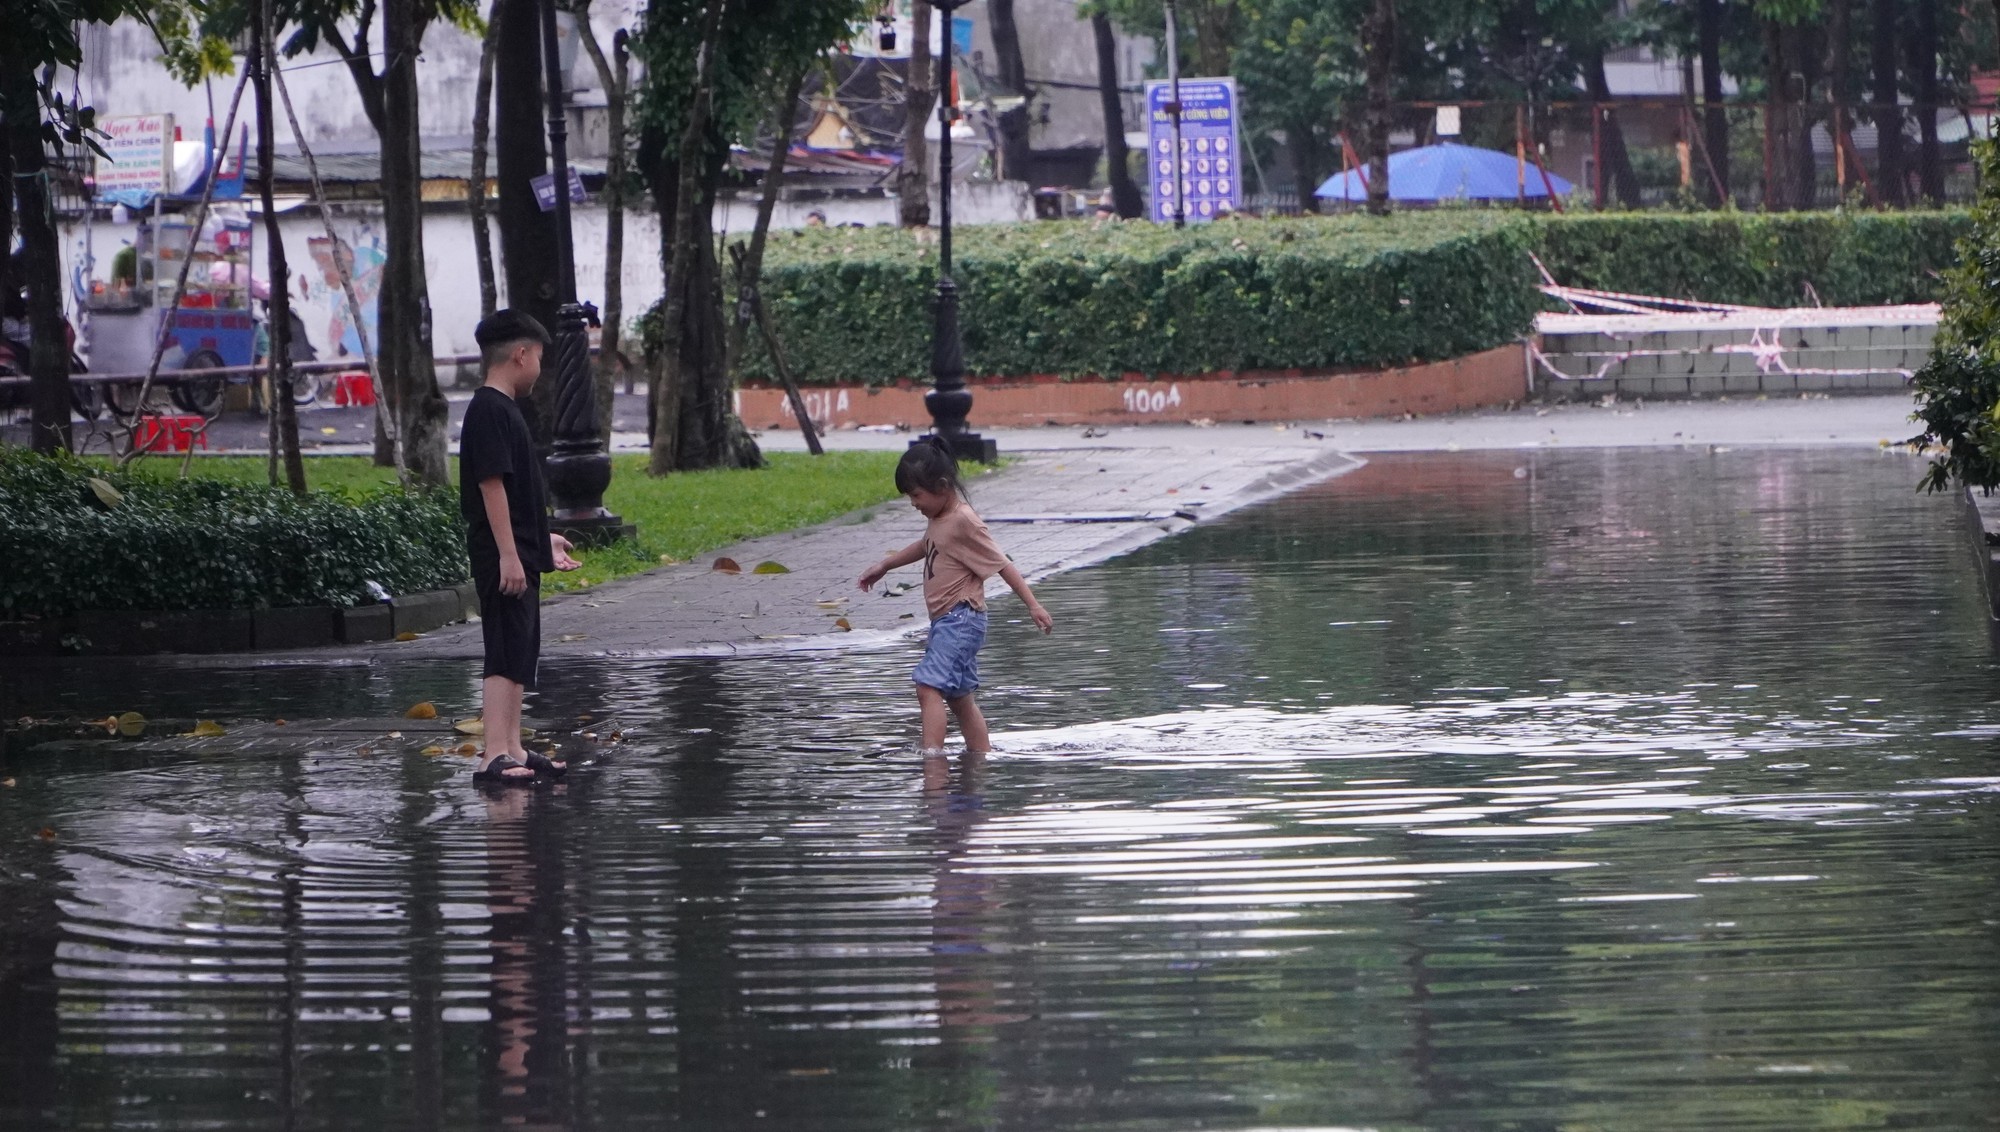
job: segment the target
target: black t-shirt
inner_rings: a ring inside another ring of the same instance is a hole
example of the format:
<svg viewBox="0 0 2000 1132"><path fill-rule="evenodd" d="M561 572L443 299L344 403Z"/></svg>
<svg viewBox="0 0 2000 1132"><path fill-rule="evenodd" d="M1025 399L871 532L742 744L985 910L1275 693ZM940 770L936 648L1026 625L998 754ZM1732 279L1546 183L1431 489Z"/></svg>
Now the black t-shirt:
<svg viewBox="0 0 2000 1132"><path fill-rule="evenodd" d="M513 398L484 385L475 392L463 419L460 443L460 476L461 512L468 525L468 548L474 562L498 564L499 550L486 514L480 483L497 476L503 480L515 545L525 571L545 573L554 571L542 470L525 419Z"/></svg>

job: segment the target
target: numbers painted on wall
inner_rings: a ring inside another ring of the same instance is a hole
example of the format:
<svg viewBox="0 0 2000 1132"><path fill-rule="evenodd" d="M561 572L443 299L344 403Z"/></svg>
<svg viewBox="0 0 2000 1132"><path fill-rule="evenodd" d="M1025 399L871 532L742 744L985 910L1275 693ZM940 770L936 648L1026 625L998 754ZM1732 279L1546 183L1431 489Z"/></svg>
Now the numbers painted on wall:
<svg viewBox="0 0 2000 1132"><path fill-rule="evenodd" d="M1147 414L1164 412L1169 409L1179 407L1183 402L1177 383L1164 390L1154 389L1150 390L1140 387L1127 387L1123 392L1123 401L1126 411Z"/></svg>

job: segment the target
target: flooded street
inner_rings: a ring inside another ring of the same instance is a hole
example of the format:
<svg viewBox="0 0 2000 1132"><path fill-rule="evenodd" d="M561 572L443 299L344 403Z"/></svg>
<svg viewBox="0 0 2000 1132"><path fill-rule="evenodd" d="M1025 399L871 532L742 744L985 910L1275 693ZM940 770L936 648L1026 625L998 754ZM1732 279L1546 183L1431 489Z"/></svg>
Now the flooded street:
<svg viewBox="0 0 2000 1132"><path fill-rule="evenodd" d="M1915 494L1919 460L1865 448L1384 454L1356 472L1037 587L1059 630L1042 640L1011 598L998 602L982 698L1001 753L927 777L912 754L914 645L844 654L549 666L528 722L550 733L623 728L627 740L564 787L490 798L471 789L466 758L348 747L210 757L13 755L0 808L0 1126L181 1129L522 1127L746 1129L1740 1129L1993 1127L2000 1100L2000 674L1956 499ZM227 719L395 716L420 699L464 715L477 705L476 665L229 668L98 661L0 665L0 716L118 713Z"/></svg>

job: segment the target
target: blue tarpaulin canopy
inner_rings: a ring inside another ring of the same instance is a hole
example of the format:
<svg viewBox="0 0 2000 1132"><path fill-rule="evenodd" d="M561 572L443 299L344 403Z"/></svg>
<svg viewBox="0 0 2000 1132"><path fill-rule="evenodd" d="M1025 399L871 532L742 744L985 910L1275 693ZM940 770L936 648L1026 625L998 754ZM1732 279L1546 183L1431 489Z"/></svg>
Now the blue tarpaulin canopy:
<svg viewBox="0 0 2000 1132"><path fill-rule="evenodd" d="M1399 202L1431 202L1451 200L1484 200L1545 199L1550 195L1542 174L1531 162L1525 168L1525 184L1521 177L1523 169L1513 154L1453 143L1444 143L1394 152L1388 158L1390 198ZM1329 178L1314 192L1318 198L1358 202L1367 201L1366 170L1353 170ZM1563 178L1548 173L1548 181L1557 195L1567 195L1574 187Z"/></svg>

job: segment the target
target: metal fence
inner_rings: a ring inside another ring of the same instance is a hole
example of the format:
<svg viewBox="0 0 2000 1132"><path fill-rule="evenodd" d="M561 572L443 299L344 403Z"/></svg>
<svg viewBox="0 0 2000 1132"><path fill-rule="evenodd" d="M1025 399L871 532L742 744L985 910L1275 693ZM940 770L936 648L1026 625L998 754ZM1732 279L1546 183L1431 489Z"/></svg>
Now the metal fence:
<svg viewBox="0 0 2000 1132"><path fill-rule="evenodd" d="M1979 188L1971 156L1971 141L1994 136L1995 105L1900 105L1808 103L1727 103L1711 106L1680 100L1622 100L1605 102L1517 102L1403 103L1391 108L1390 151L1450 141L1504 152L1517 158L1521 203L1533 203L1545 171L1573 186L1559 201L1563 208L1714 208L1726 201L1746 210L1826 209L1843 205L1894 208L1970 203ZM1318 180L1365 163L1365 139L1353 122L1333 134L1330 168L1314 171ZM1257 203L1280 213L1313 187L1273 179ZM1267 173L1296 166L1279 161Z"/></svg>

